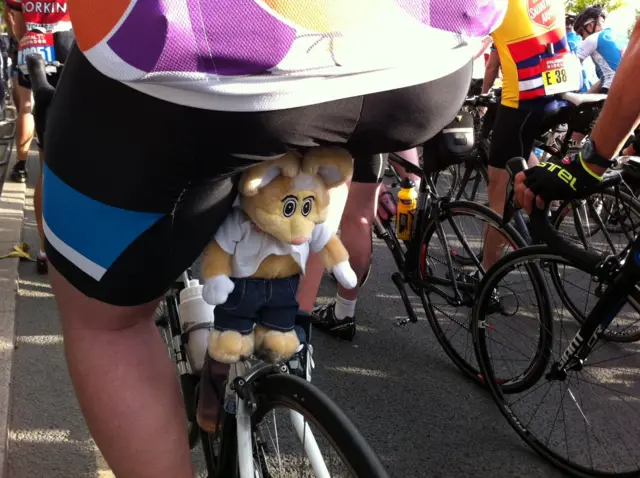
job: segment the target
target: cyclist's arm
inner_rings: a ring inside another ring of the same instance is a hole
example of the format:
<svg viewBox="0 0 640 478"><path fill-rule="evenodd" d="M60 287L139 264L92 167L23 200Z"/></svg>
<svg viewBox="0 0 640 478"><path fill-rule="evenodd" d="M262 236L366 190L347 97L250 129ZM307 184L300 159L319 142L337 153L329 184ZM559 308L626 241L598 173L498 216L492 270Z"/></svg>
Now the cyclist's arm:
<svg viewBox="0 0 640 478"><path fill-rule="evenodd" d="M597 44L598 36L600 36L595 34L590 36L586 39L581 42L577 50L576 54L581 63L582 62L589 57L595 52L597 48Z"/></svg>
<svg viewBox="0 0 640 478"><path fill-rule="evenodd" d="M599 79L587 92L588 94L599 93L601 89L602 83L601 79L600 81Z"/></svg>
<svg viewBox="0 0 640 478"><path fill-rule="evenodd" d="M498 76L500 68L500 62L497 50L492 50L490 54L489 59L485 68L485 73L483 81L482 90L482 94L486 94L489 90L494 84L496 79Z"/></svg>
<svg viewBox="0 0 640 478"><path fill-rule="evenodd" d="M22 5L21 0L7 0L6 3L5 13L7 17L6 18L11 34L17 42L23 37L26 32L26 25L22 11Z"/></svg>
<svg viewBox="0 0 640 478"><path fill-rule="evenodd" d="M598 153L607 158L613 158L621 148L628 136L640 124L640 90L637 86L637 79L640 74L640 19L635 27L625 55L621 61L608 94L607 100L590 136L596 145ZM604 168L593 165L589 165L590 169L598 174L604 173Z"/></svg>
<svg viewBox="0 0 640 478"><path fill-rule="evenodd" d="M491 45L492 40L493 39L489 36L483 39L479 50L473 58L474 61L481 57L485 52L490 45Z"/></svg>

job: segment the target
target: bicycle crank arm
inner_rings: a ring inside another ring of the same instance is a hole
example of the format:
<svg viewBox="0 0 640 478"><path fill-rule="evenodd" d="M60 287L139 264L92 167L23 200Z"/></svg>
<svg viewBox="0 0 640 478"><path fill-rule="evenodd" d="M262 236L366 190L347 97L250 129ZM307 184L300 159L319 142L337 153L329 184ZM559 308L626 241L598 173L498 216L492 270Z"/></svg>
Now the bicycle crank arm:
<svg viewBox="0 0 640 478"><path fill-rule="evenodd" d="M398 326L405 325L410 322L414 323L418 322L418 319L409 300L405 285L405 282L402 276L399 272L392 273L392 281L396 286L399 292L408 314L408 319L403 319L397 323Z"/></svg>

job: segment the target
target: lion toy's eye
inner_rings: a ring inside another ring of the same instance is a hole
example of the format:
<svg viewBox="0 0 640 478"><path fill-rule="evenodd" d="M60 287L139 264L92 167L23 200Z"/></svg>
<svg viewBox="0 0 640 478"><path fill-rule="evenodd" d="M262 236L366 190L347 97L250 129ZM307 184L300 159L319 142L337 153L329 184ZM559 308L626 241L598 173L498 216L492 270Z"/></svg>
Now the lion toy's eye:
<svg viewBox="0 0 640 478"><path fill-rule="evenodd" d="M312 203L313 203L312 199L307 199L303 202L302 209L302 215L306 217L307 216L311 213L312 209Z"/></svg>
<svg viewBox="0 0 640 478"><path fill-rule="evenodd" d="M297 200L295 199L290 199L286 200L283 206L283 215L288 218L292 216L295 212L297 207Z"/></svg>

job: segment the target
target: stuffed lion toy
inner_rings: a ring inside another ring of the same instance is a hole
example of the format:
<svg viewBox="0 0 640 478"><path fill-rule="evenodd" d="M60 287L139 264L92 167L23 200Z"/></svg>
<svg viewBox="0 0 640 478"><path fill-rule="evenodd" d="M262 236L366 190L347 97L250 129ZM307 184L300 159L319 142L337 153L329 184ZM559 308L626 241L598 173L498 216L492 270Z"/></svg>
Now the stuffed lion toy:
<svg viewBox="0 0 640 478"><path fill-rule="evenodd" d="M329 204L329 190L343 184L350 179L353 171L353 160L345 150L334 148L313 148L305 156L292 152L274 160L264 162L250 168L242 174L239 184L239 199L205 251L202 274L204 280L203 295L205 301L214 306L214 328L209 337L208 354L217 362L231 364L255 355L271 362L283 362L296 352L300 342L293 328L298 311L297 288L310 251L320 252L326 267L345 288L355 288L357 278L349 263L349 256L340 239L325 226Z"/></svg>

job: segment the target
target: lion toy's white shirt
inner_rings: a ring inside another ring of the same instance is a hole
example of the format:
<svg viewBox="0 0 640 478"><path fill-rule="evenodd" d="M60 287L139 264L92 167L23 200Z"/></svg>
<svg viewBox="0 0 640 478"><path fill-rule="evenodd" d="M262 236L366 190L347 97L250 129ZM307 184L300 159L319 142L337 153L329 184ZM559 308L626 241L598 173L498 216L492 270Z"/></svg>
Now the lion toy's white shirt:
<svg viewBox="0 0 640 478"><path fill-rule="evenodd" d="M249 277L255 273L262 262L270 255L291 255L300 268L303 275L310 250L317 252L323 249L334 233L324 224L316 225L308 242L301 245L293 245L282 242L273 236L257 229L249 217L244 213L240 207L235 206L219 228L215 236L215 240L224 251L232 256L232 270L231 277L238 278Z"/></svg>

